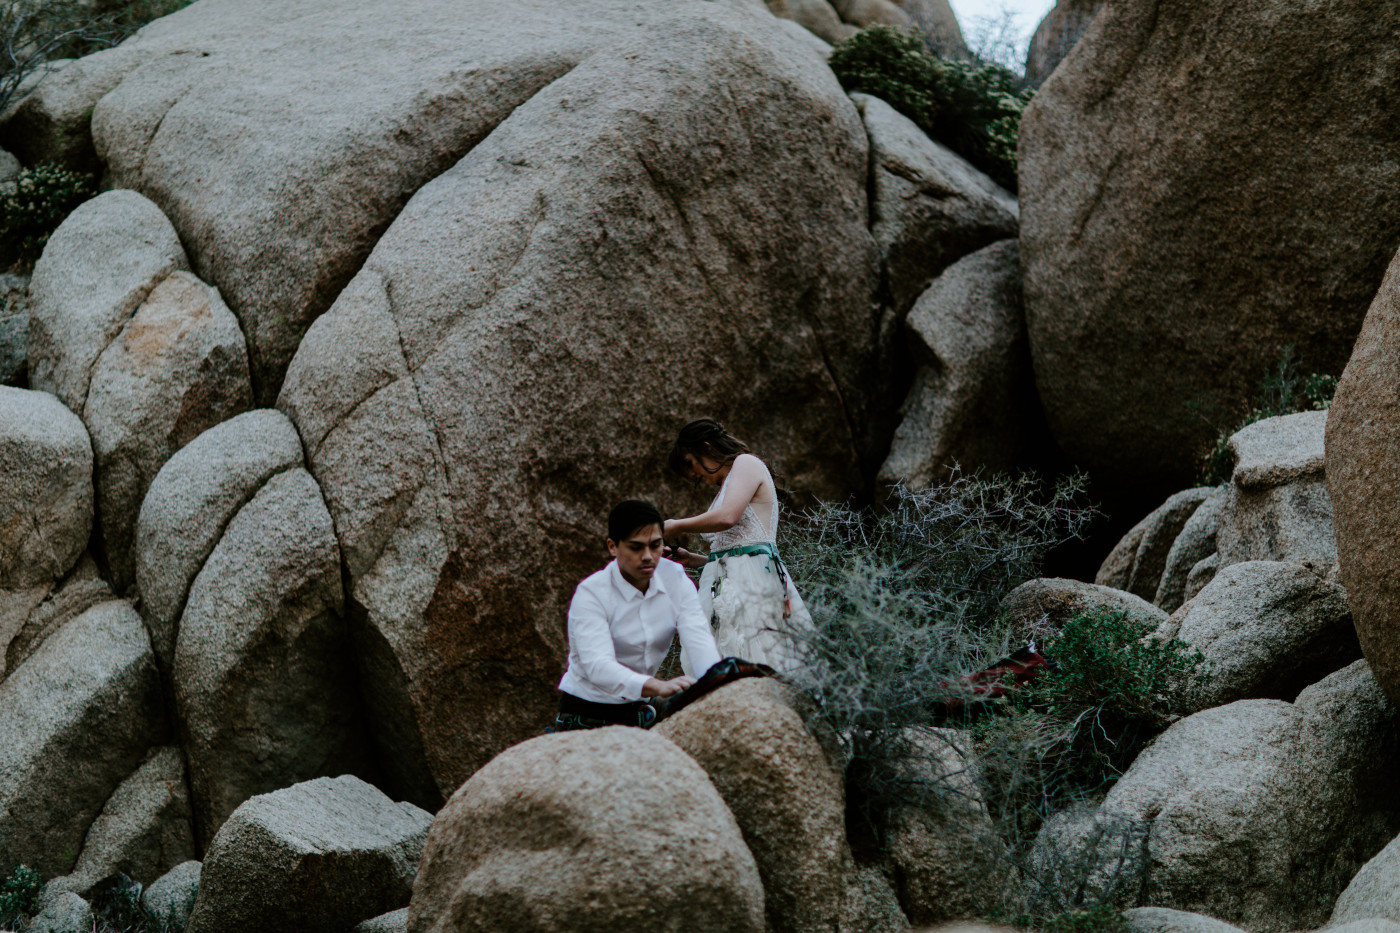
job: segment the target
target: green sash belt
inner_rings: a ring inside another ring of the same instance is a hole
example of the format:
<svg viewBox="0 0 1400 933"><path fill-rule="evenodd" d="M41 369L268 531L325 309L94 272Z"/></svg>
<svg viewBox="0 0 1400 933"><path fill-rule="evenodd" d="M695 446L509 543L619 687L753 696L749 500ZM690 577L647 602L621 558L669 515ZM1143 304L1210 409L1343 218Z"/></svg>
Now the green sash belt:
<svg viewBox="0 0 1400 933"><path fill-rule="evenodd" d="M709 553L707 561L714 561L724 557L758 555L765 555L776 561L781 561L775 545L767 543L739 546Z"/></svg>
<svg viewBox="0 0 1400 933"><path fill-rule="evenodd" d="M775 573L779 578L784 589L783 606L783 619L789 618L792 610L790 599L786 596L789 582L785 564L773 543L761 543L752 545L744 545L713 552L708 555L707 561L712 562L726 557L745 556L766 556L770 558L766 568L768 572ZM718 596L724 578L717 575L712 584L712 600ZM716 622L712 611L712 625Z"/></svg>

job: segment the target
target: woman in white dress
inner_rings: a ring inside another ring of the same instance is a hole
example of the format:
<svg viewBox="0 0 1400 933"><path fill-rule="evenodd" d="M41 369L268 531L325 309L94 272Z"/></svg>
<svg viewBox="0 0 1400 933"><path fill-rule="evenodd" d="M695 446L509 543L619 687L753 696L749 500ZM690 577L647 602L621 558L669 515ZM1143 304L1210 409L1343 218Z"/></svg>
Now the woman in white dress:
<svg viewBox="0 0 1400 933"><path fill-rule="evenodd" d="M708 510L698 515L665 521L664 534L668 538L687 533L699 533L710 543L708 556L677 548L673 558L690 567L704 567L698 585L702 611L710 617L721 657L735 656L771 666L780 673L793 671L799 661L790 634L812 623L775 547L779 508L774 481L765 464L717 422L703 418L684 426L669 456L669 465L678 475L720 488ZM689 677L705 673L692 671L683 652L682 665Z"/></svg>

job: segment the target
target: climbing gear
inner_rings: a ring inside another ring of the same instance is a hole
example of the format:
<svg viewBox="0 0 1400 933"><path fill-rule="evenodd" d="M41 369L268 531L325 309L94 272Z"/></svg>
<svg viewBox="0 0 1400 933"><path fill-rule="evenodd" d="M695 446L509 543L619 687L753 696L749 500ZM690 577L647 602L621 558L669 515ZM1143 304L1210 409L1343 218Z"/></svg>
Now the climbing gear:
<svg viewBox="0 0 1400 933"><path fill-rule="evenodd" d="M790 619L792 612L791 599L789 595L790 585L785 563L774 544L765 542L751 545L742 545L713 552L708 555L707 560L711 562L730 557L745 556L766 556L770 559L765 568L772 573L776 573L782 584L783 594L783 620ZM721 575L717 573L711 587L712 602L718 597L723 579Z"/></svg>

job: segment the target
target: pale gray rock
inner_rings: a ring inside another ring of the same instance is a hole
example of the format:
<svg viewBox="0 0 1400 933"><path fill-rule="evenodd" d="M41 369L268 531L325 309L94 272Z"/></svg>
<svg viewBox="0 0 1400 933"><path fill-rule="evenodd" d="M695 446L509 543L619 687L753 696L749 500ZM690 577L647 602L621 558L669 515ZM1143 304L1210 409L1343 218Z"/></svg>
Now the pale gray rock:
<svg viewBox="0 0 1400 933"><path fill-rule="evenodd" d="M0 186L12 182L22 169L19 159L7 151L0 149Z"/></svg>
<svg viewBox="0 0 1400 933"><path fill-rule="evenodd" d="M409 908L409 933L444 933L466 928L512 933L545 929L600 930L619 924L646 930L686 929L690 933L760 933L764 928L764 892L759 872L735 818L703 769L672 742L650 730L610 728L537 737L508 749L476 773L456 791L432 822Z"/></svg>
<svg viewBox="0 0 1400 933"><path fill-rule="evenodd" d="M233 813L210 845L200 874L198 898L186 928L191 933L256 930L272 933L335 933L407 904L432 815L410 804L394 802L369 784L349 775L336 778L320 778L249 799Z"/></svg>
<svg viewBox="0 0 1400 933"><path fill-rule="evenodd" d="M1397 837L1361 868L1337 900L1331 915L1329 928L1371 918L1377 918L1400 923L1400 837Z"/></svg>
<svg viewBox="0 0 1400 933"><path fill-rule="evenodd" d="M66 882L68 889L87 897L96 883L119 873L148 885L175 866L193 859L196 853L192 819L183 759L179 749L171 745L154 748L144 763L115 790L87 832L82 850Z"/></svg>
<svg viewBox="0 0 1400 933"><path fill-rule="evenodd" d="M404 907L361 922L354 929L354 933L406 933L408 921L408 908Z"/></svg>
<svg viewBox="0 0 1400 933"><path fill-rule="evenodd" d="M1147 858L1145 901L1155 905L1210 915L1259 933L1316 928L1325 921L1335 901L1359 868L1400 831L1400 817L1390 792L1400 760L1400 715L1378 686L1362 660L1304 690L1293 704L1275 700L1245 700L1199 712L1176 723L1147 748L1113 787L1093 820L1070 821L1041 846L1069 853L1107 819L1151 827ZM1245 860L1231 856L1240 852L1251 853Z"/></svg>
<svg viewBox="0 0 1400 933"><path fill-rule="evenodd" d="M1338 563L1331 500L1326 480L1323 442L1328 411L1311 411L1262 420L1243 429L1230 438L1229 445L1236 462L1221 513L1216 544L1222 566L1249 560L1314 562L1324 572Z"/></svg>
<svg viewBox="0 0 1400 933"><path fill-rule="evenodd" d="M1052 73L1084 34L1095 16L1107 0L1058 0L1038 25L1028 45L1025 73L1026 82L1038 88Z"/></svg>
<svg viewBox="0 0 1400 933"><path fill-rule="evenodd" d="M1377 918L1365 918L1327 927L1327 933L1400 933L1400 923L1385 919Z"/></svg>
<svg viewBox="0 0 1400 933"><path fill-rule="evenodd" d="M926 39L942 57L953 59L970 57L958 19L948 0L893 0L909 17L914 24L924 35Z"/></svg>
<svg viewBox="0 0 1400 933"><path fill-rule="evenodd" d="M159 208L137 192L113 189L81 205L55 230L35 267L31 282L32 304L29 335L29 381L32 388L52 393L75 412L83 412L94 367L101 355L156 286L175 271L188 269L188 262L175 229Z"/></svg>
<svg viewBox="0 0 1400 933"><path fill-rule="evenodd" d="M1209 667L1209 679L1187 702L1194 710L1245 699L1266 698L1292 700L1301 690L1362 656L1343 587L1319 577L1313 570L1295 563L1252 561L1226 566L1158 631L1160 636L1178 638L1203 654Z"/></svg>
<svg viewBox="0 0 1400 933"><path fill-rule="evenodd" d="M40 593L41 598L33 604L3 650L3 671L12 671L26 660L51 635L70 620L100 603L114 599L115 595L101 575L98 567L90 555L84 554L69 574L51 589ZM0 645L5 643L4 629L0 627Z"/></svg>
<svg viewBox="0 0 1400 933"><path fill-rule="evenodd" d="M1213 493L1212 487L1198 487L1174 494L1131 529L1113 550L1100 568L1095 579L1096 583L1123 589L1146 600L1152 600L1156 595L1172 546L1193 514Z"/></svg>
<svg viewBox="0 0 1400 933"><path fill-rule="evenodd" d="M1204 915L1160 907L1139 907L1124 911L1130 933L1245 933L1240 928Z"/></svg>
<svg viewBox="0 0 1400 933"><path fill-rule="evenodd" d="M93 523L93 454L88 434L80 419L49 393L0 386L0 590L22 590L51 584L69 572L85 548Z"/></svg>
<svg viewBox="0 0 1400 933"><path fill-rule="evenodd" d="M246 412L205 431L173 455L158 471L141 505L135 535L135 576L154 649L164 669L169 670L173 662L177 626L190 586L232 518L273 475L304 465L301 441L291 423L282 413L266 409Z"/></svg>
<svg viewBox="0 0 1400 933"><path fill-rule="evenodd" d="M5 664L0 669L0 680L11 665L7 661L10 647L23 629L32 611L42 602L49 591L49 586L44 584L17 589L0 589L0 652L0 660Z"/></svg>
<svg viewBox="0 0 1400 933"><path fill-rule="evenodd" d="M1188 575L1183 593L1184 600L1188 601L1196 596L1214 578L1220 567L1220 558L1218 553L1214 553L1195 564Z"/></svg>
<svg viewBox="0 0 1400 933"><path fill-rule="evenodd" d="M1350 0L1324 6L1272 0L1227 5L1118 0L1103 5L1078 44L1040 88L1021 119L1018 161L1026 312L1037 382L1052 430L1067 456L1095 476L1099 496L1159 497L1188 485L1220 418L1254 399L1261 374L1276 369L1286 346L1298 346L1307 372L1339 373L1350 355L1367 308L1400 240L1400 133L1386 101L1356 91L1388 80L1397 65L1400 6ZM1339 192L1366 192L1359 200Z"/></svg>
<svg viewBox="0 0 1400 933"><path fill-rule="evenodd" d="M1188 579L1194 567L1201 561L1216 553L1216 536L1227 490L1223 485L1215 488L1191 515L1170 547L1153 602L1169 614L1185 603Z"/></svg>
<svg viewBox="0 0 1400 933"><path fill-rule="evenodd" d="M81 896L71 892L54 892L52 896L47 895L40 911L26 926L26 933L89 933L95 928L95 917L90 906Z"/></svg>
<svg viewBox="0 0 1400 933"><path fill-rule="evenodd" d="M845 833L845 796L841 775L831 766L821 745L807 731L788 690L776 680L764 678L739 681L722 688L661 723L656 730L702 766L735 818L762 880L769 926L776 933L796 933L809 930L868 929L873 924L866 917L850 916L854 864ZM899 910L890 891L888 909Z"/></svg>
<svg viewBox="0 0 1400 933"><path fill-rule="evenodd" d="M214 290L189 273L174 272L157 286L95 363L83 415L90 432L97 466L96 486L99 527L115 586L122 590L134 583L134 545L138 513L151 481L170 456L202 432L250 407L251 395L246 347L237 321Z"/></svg>
<svg viewBox="0 0 1400 933"><path fill-rule="evenodd" d="M1010 619L1017 637L1022 640L1040 639L1057 631L1066 620L1075 615L1093 612L1122 612L1131 620L1146 630L1154 630L1168 621L1168 614L1145 600L1119 589L1065 578L1038 578L1019 585L1004 597L999 611Z"/></svg>
<svg viewBox="0 0 1400 933"><path fill-rule="evenodd" d="M322 775L353 772L363 767L352 671L343 625L339 551L331 521L314 479L304 470L294 469L274 475L234 517L193 583L178 630L173 669L174 693L182 724L198 835L207 844L230 814L249 797Z"/></svg>
<svg viewBox="0 0 1400 933"><path fill-rule="evenodd" d="M79 853L89 827L118 786L141 764L148 750L166 739L167 729L159 681L146 632L134 610L126 602L112 601L95 606L58 630L0 684L0 864L27 864L52 877L68 869L64 853Z"/></svg>
<svg viewBox="0 0 1400 933"><path fill-rule="evenodd" d="M919 368L900 412L903 416L877 480L882 487L902 480L912 488L924 488L945 477L955 464L969 471L1013 472L1026 467L1048 443L1048 434L1039 416L1021 306L1018 249L1014 239L992 244L953 263L919 298L907 317L905 328L912 354Z"/></svg>
<svg viewBox="0 0 1400 933"><path fill-rule="evenodd" d="M202 866L202 862L191 860L180 863L145 888L140 902L152 919L174 933L182 933L192 912L198 895Z"/></svg>
<svg viewBox="0 0 1400 933"><path fill-rule="evenodd" d="M859 93L851 95L863 119L870 139L871 181L870 225L885 268L891 302L897 315L905 313L938 275L963 256L1017 234L1019 210L1015 198L957 154L929 138L917 125L880 99ZM1013 305L1019 322L1019 298Z"/></svg>
<svg viewBox="0 0 1400 933"><path fill-rule="evenodd" d="M0 118L0 143L28 165L55 160L71 169L100 174L101 165L94 150L90 124L94 106L139 59L126 47L97 51L77 60L56 60L48 63L48 68L28 82L29 89Z"/></svg>
<svg viewBox="0 0 1400 933"><path fill-rule="evenodd" d="M464 158L417 191L329 310L306 332L277 403L298 424L339 535L354 609L351 619L368 720L384 756L386 786L407 799L433 806L499 751L535 733L556 707L558 670L567 648L558 622L577 580L597 567L603 517L614 501L631 496L677 501L662 469L663 444L694 411L709 411L760 452L799 499L844 497L875 469L877 424L894 416L892 379L880 374L871 314L879 267L864 208L868 140L858 114L826 65L769 13L689 0L633 8L585 0L572 6L565 38L556 6L540 3L448 5L412 0L396 18L455 42L441 57L489 63L529 45L519 34L554 36L562 55L584 40L602 43L590 57L518 107ZM656 365L693 374L641 401L602 390ZM371 28L343 5L315 0L318 16ZM543 563L519 549L534 539L560 542ZM259 124L257 167L266 168L269 128ZM473 22L475 32L444 30L443 20ZM508 697L498 688L503 669L515 683ZM328 52L319 47L313 71L324 74ZM662 307L686 307L686 314L656 316ZM236 311L233 288L217 280ZM335 204L359 204L341 190Z"/></svg>

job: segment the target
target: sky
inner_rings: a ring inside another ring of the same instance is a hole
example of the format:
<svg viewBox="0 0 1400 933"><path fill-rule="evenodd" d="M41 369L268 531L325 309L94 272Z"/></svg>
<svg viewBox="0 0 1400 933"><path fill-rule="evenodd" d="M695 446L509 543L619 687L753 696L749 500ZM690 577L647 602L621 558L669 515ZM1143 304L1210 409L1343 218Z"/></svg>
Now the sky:
<svg viewBox="0 0 1400 933"><path fill-rule="evenodd" d="M1002 42L1013 41L1017 48L1019 61L1023 64L1030 37L1042 18L1054 5L1054 0L949 0L970 47L976 48L981 38L991 35ZM1001 25L1009 19L1011 35L995 36Z"/></svg>

